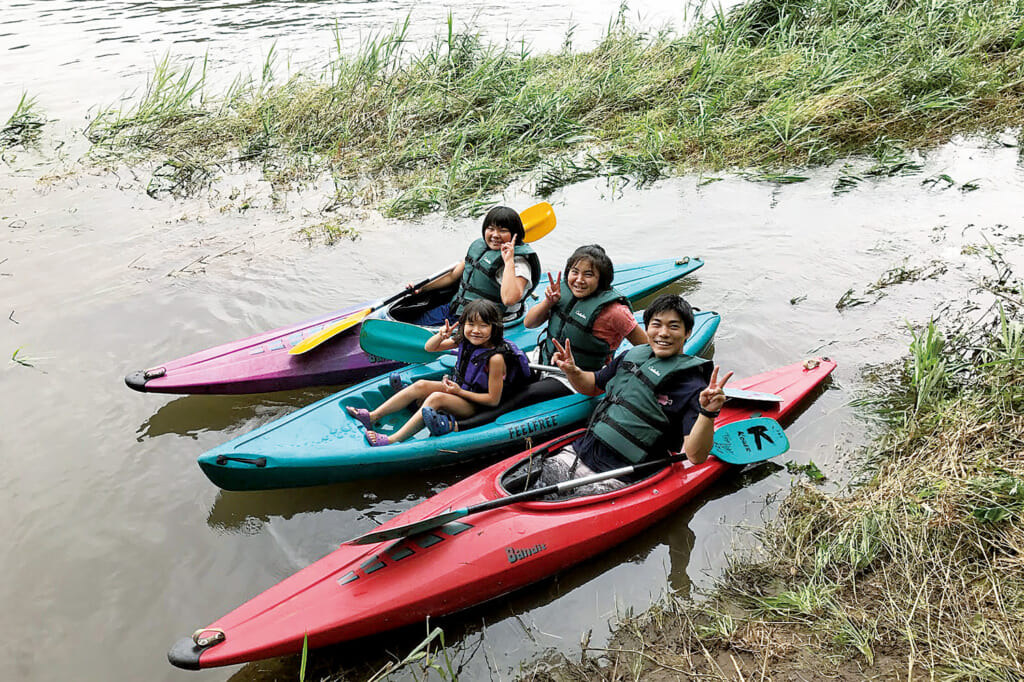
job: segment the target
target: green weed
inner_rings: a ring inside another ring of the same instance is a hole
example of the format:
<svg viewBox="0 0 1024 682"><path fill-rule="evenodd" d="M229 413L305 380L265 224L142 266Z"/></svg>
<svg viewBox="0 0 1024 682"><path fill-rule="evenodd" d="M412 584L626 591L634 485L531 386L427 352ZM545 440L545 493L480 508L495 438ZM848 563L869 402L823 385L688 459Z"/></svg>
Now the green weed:
<svg viewBox="0 0 1024 682"><path fill-rule="evenodd" d="M358 230L350 225L343 223L340 218L333 218L301 229L300 234L311 244L321 242L327 245L333 245L342 240L352 241L358 238L359 234Z"/></svg>
<svg viewBox="0 0 1024 682"><path fill-rule="evenodd" d="M35 142L39 139L45 120L40 111L35 98L23 93L14 111L2 128L0 128L0 151L16 146L25 146Z"/></svg>

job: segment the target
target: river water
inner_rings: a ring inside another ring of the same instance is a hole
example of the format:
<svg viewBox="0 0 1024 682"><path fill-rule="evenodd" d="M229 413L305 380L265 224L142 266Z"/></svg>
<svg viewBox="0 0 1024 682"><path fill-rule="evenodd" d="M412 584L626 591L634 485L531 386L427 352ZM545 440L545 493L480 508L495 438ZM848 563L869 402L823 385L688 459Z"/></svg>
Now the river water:
<svg viewBox="0 0 1024 682"><path fill-rule="evenodd" d="M0 120L26 89L54 122L38 150L8 150L0 167L0 340L0 416L0 527L3 531L0 633L0 679L293 680L299 676L295 658L192 674L174 669L164 659L169 645L382 520L445 487L469 470L429 472L421 477L267 493L223 493L210 484L194 463L200 452L330 393L329 388L240 397L140 395L121 383L129 371L361 301L448 264L478 232L477 220L433 216L413 222L367 218L359 239L325 247L296 236L324 199L314 191L295 192L273 207L250 177L227 178L215 192L193 199L155 201L144 193L145 170L101 170L78 162L84 145L76 135L92 109L142 87L153 62L163 54L201 55L229 74L258 68L271 43L295 65L319 60L334 46L333 27L352 40L406 17L421 39L444 30L449 5L402 2L152 2L7 2L0 20ZM814 171L805 183L777 184L734 175L666 180L642 190L600 180L567 187L551 197L560 226L536 245L546 266L556 270L577 244L600 242L617 262L697 255L708 264L674 289L724 318L715 346L715 360L742 376L821 354L840 362L834 381L788 429L793 448L783 459L819 465L835 489L849 479L857 449L870 437L871 423L847 404L864 388L864 373L907 352L909 324L920 325L941 305L965 301L978 278L995 273L986 256L988 243L1020 266L1024 175L1017 147L972 138L930 152L916 173L864 180L844 193L835 191L842 164ZM732 547L744 547L797 477L780 468L766 467L727 480L674 516L606 555L516 595L443 621L449 651L463 667L462 679L508 679L550 651L574 652L584 632L600 647L617 615L646 606L670 589L683 594L710 585ZM537 50L559 48L570 25L579 48L595 40L619 6L614 2L519 3L461 2L455 16L473 19L497 42L527 35ZM414 628L311 656L318 670L346 668L354 679L363 679L394 655L404 656L426 633ZM674 3L640 3L629 10L657 24L686 18ZM520 209L536 201L527 186L513 185L503 199ZM901 269L921 274L872 292L873 283ZM863 304L836 307L849 290Z"/></svg>

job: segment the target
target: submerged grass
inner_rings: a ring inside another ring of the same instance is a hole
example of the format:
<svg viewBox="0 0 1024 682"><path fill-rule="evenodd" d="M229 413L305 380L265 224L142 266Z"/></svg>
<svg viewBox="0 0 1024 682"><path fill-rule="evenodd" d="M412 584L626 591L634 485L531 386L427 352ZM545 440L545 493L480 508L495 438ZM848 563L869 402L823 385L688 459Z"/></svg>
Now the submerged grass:
<svg viewBox="0 0 1024 682"><path fill-rule="evenodd" d="M615 655L606 652L578 663L566 661L553 672L533 679L670 679L665 670L681 671L685 679L913 679L1010 681L1024 679L1024 285L1000 262L998 275L983 286L998 301L979 322L958 317L933 321L913 334L909 358L864 401L886 417L892 429L872 449L860 481L845 494L831 495L806 482L795 487L774 525L765 531L765 561L733 562L719 586L700 604L673 599L618 631ZM631 669L635 674L608 674Z"/></svg>
<svg viewBox="0 0 1024 682"><path fill-rule="evenodd" d="M941 144L955 133L1000 131L1020 124L1024 101L1024 5L1018 0L943 0L753 0L730 12L714 11L683 36L628 27L621 12L597 47L588 52L573 51L570 36L558 54L534 55L523 45L494 46L448 21L447 33L414 54L408 47L408 22L364 42L353 56L344 56L339 35L337 55L319 70L277 80L271 53L259 76L238 80L220 96L205 93L205 73L166 59L158 65L143 97L122 109L99 112L86 134L99 150L152 153L173 159L200 158L210 165L232 161L281 165L281 159L312 156L318 161L306 170L329 171L358 198L369 183L386 184L391 191L373 196L393 215L412 215L435 210L471 210L517 177L530 176L543 196L570 182L597 176L619 176L642 184L675 172L754 168L790 182L802 176L784 172L788 168L826 163L849 154L868 154L879 161L869 174L913 172L902 151ZM845 183L861 179L850 172Z"/></svg>
<svg viewBox="0 0 1024 682"><path fill-rule="evenodd" d="M27 93L23 93L13 113L0 130L0 152L15 146L24 146L35 142L39 139L45 120L34 97L29 97Z"/></svg>

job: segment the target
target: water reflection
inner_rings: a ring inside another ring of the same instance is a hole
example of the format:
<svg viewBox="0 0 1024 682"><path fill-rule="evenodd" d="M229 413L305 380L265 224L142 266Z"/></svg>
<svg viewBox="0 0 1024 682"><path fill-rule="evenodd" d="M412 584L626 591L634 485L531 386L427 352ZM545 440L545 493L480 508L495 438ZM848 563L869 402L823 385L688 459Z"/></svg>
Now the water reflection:
<svg viewBox="0 0 1024 682"><path fill-rule="evenodd" d="M401 477L357 481L313 487L241 492L219 491L209 513L207 522L211 527L226 531L239 530L248 534L274 518L291 519L299 515L317 512L355 510L377 523L381 523L391 516L411 507L416 503L441 491L457 478L452 469L439 470L429 477L417 471ZM351 535L370 531L372 527L362 531L353 527Z"/></svg>
<svg viewBox="0 0 1024 682"><path fill-rule="evenodd" d="M197 439L200 434L208 432L223 432L226 437L241 430L248 431L328 396L334 392L334 388L312 388L308 389L268 394L234 395L191 395L175 398L162 406L141 424L136 431L138 441L170 434L185 436Z"/></svg>

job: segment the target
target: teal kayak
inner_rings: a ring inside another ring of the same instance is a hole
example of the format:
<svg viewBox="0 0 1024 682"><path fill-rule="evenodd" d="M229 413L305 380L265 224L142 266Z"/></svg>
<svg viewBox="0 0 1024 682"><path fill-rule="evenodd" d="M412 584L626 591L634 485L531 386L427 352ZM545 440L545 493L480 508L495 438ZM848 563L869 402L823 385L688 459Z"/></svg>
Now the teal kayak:
<svg viewBox="0 0 1024 682"><path fill-rule="evenodd" d="M202 454L197 462L211 481L225 490L255 490L315 485L385 476L448 465L529 447L586 423L597 399L574 394L516 407L481 425L434 438L424 429L405 442L373 448L366 441L364 428L347 413L346 407L373 409L393 394L387 375L359 383ZM694 327L684 349L690 354L699 354L710 345L721 319L715 312L696 312ZM431 363L408 366L399 373L407 384L421 379L436 380L452 372L456 357L448 354ZM398 429L413 413L408 409L384 418L375 429L385 435ZM631 344L624 342L619 350L625 350Z"/></svg>

